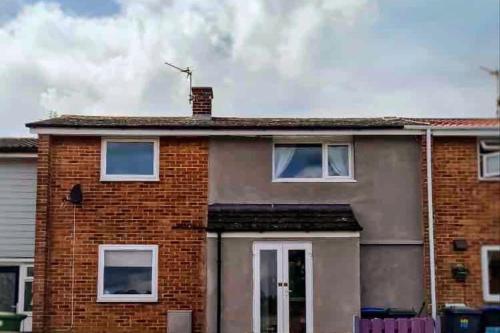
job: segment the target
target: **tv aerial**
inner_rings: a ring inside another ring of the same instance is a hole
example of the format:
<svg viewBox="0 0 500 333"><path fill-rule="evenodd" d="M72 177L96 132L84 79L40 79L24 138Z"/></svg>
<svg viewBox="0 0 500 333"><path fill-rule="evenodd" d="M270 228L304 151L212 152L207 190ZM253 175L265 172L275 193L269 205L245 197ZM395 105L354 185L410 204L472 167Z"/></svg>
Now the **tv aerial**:
<svg viewBox="0 0 500 333"><path fill-rule="evenodd" d="M500 70L493 70L486 67L480 66L480 70L481 69L489 74L494 77L495 77L497 85L497 113L496 111L497 118L500 118Z"/></svg>
<svg viewBox="0 0 500 333"><path fill-rule="evenodd" d="M181 72L181 73L185 73L187 78L189 79L189 103L191 103L193 98L191 90L192 90L192 71L189 67L183 68L181 68L177 66L167 62L165 62L165 64Z"/></svg>

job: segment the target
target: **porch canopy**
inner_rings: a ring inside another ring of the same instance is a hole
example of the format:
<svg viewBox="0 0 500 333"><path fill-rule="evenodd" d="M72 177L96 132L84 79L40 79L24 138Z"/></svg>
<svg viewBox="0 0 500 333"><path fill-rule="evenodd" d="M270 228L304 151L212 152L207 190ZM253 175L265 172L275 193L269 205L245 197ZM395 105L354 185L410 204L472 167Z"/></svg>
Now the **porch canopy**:
<svg viewBox="0 0 500 333"><path fill-rule="evenodd" d="M207 231L212 232L261 232L284 231L311 232L316 231L361 231L362 229L355 217L350 205L346 204L215 204L209 205L208 214L208 222Z"/></svg>

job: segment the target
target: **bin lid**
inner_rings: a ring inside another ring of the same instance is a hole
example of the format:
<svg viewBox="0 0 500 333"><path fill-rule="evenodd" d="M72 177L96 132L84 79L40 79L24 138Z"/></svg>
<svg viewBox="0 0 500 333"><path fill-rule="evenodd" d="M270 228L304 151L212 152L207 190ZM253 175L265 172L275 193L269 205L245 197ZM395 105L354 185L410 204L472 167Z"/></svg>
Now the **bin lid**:
<svg viewBox="0 0 500 333"><path fill-rule="evenodd" d="M500 310L500 306L486 306L482 308L482 311L485 312L499 312Z"/></svg>
<svg viewBox="0 0 500 333"><path fill-rule="evenodd" d="M444 309L445 313L458 314L481 314L481 311L479 310L466 307L450 307L448 308Z"/></svg>
<svg viewBox="0 0 500 333"><path fill-rule="evenodd" d="M14 313L15 312L1 312L0 310L0 319L23 319L27 317L27 315Z"/></svg>
<svg viewBox="0 0 500 333"><path fill-rule="evenodd" d="M366 312L370 311L368 312L385 312L386 310L385 308L375 307L365 307L361 308L361 311L364 312L366 311Z"/></svg>

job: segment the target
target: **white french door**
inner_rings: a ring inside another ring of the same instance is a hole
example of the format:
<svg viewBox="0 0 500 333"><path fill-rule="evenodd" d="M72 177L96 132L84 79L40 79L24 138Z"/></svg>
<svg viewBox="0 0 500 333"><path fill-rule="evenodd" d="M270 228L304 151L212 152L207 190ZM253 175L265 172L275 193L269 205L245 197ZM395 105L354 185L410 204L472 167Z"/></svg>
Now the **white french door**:
<svg viewBox="0 0 500 333"><path fill-rule="evenodd" d="M310 243L298 242L255 242L253 246L253 270L254 274L253 281L253 333L313 333L312 270L312 248Z"/></svg>

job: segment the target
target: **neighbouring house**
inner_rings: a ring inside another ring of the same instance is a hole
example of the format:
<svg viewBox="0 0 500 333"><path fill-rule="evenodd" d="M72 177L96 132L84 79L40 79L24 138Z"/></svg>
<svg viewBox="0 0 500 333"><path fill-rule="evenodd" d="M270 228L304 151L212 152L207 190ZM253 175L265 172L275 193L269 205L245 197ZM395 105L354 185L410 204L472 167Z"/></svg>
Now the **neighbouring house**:
<svg viewBox="0 0 500 333"><path fill-rule="evenodd" d="M432 180L436 281L436 296L438 308L448 305L464 304L470 307L480 307L493 304L500 305L500 119L427 119L432 132ZM423 178L426 178L426 164L422 164ZM425 272L429 272L429 260L427 255ZM427 286L430 291L430 280L427 278ZM429 217L425 208L425 221ZM422 192L427 193L426 183ZM427 194L424 198L427 208Z"/></svg>
<svg viewBox="0 0 500 333"><path fill-rule="evenodd" d="M36 164L37 142L35 138L0 138L0 311L15 312L28 315L22 324L22 331L31 331L32 290L35 229L36 189Z"/></svg>
<svg viewBox="0 0 500 333"><path fill-rule="evenodd" d="M425 216L427 220L425 139L430 127L430 120L397 118L317 119L224 118L212 116L212 88L193 87L192 117L110 117L64 116L28 124L32 132L38 134L38 172L33 332L165 332L166 328L192 327L192 332L275 332L336 333L352 331L352 317L364 306L420 309L430 287L426 273L429 269ZM436 254L442 242L439 237L439 195L435 179ZM81 189L83 202L68 197L71 189ZM440 166L433 158L435 176L439 178ZM449 188L446 175L441 189ZM458 157L453 157L453 165L462 163ZM498 221L498 210L489 216ZM440 137L435 137L436 151ZM462 211L468 207L457 203ZM482 208L476 203L476 214Z"/></svg>

